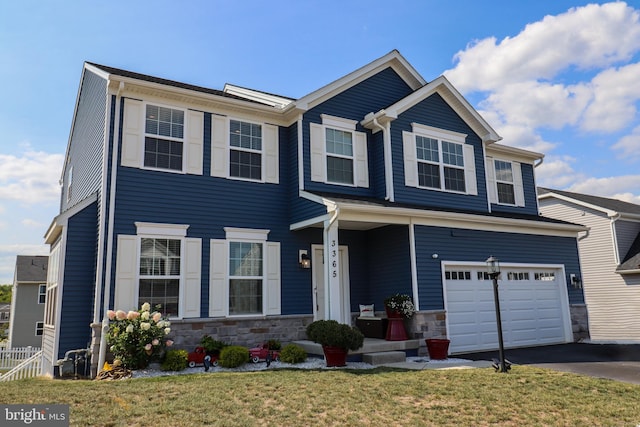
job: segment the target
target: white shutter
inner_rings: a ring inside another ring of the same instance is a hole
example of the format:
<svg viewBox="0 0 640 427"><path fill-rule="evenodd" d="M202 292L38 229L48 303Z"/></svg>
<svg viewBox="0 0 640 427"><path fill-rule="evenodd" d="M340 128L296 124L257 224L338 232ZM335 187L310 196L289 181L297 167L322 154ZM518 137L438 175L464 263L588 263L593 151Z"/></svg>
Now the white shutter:
<svg viewBox="0 0 640 427"><path fill-rule="evenodd" d="M515 202L516 206L524 207L525 205L523 183L521 167L521 164L517 162L512 162L512 169L514 184Z"/></svg>
<svg viewBox="0 0 640 427"><path fill-rule="evenodd" d="M465 180L466 192L467 194L476 195L478 194L477 188L476 169L475 164L474 147L469 144L464 144L463 147L464 162L465 172Z"/></svg>
<svg viewBox="0 0 640 427"><path fill-rule="evenodd" d="M266 268L266 289L264 293L265 297L265 315L277 315L281 314L281 297L280 246L280 242L266 242L266 258L265 262Z"/></svg>
<svg viewBox="0 0 640 427"><path fill-rule="evenodd" d="M277 184L279 183L279 148L278 127L273 125L262 125L263 129L264 157L264 166L263 170L265 182Z"/></svg>
<svg viewBox="0 0 640 427"><path fill-rule="evenodd" d="M202 175L203 170L204 118L204 114L201 112L188 110L187 115L187 121L186 160L186 172L190 174Z"/></svg>
<svg viewBox="0 0 640 427"><path fill-rule="evenodd" d="M226 178L228 174L228 146L227 142L228 138L228 120L225 116L212 115L212 129L211 172L211 176L221 177Z"/></svg>
<svg viewBox="0 0 640 427"><path fill-rule="evenodd" d="M417 163L416 152L416 148L414 134L403 130L403 146L405 185L409 187L418 187Z"/></svg>
<svg viewBox="0 0 640 427"><path fill-rule="evenodd" d="M323 126L315 123L310 123L310 135L311 179L313 181L322 182L326 182L325 142Z"/></svg>
<svg viewBox="0 0 640 427"><path fill-rule="evenodd" d="M226 316L228 304L228 284L227 277L228 251L227 240L213 239L210 242L210 275L209 298L209 317L217 317Z"/></svg>
<svg viewBox="0 0 640 427"><path fill-rule="evenodd" d="M144 117L142 101L129 99L125 99L124 108L122 146L121 162L122 166L126 166L139 168L143 166L142 159L143 150L144 124L143 117Z"/></svg>
<svg viewBox="0 0 640 427"><path fill-rule="evenodd" d="M128 311L137 309L138 298L136 294L138 287L136 281L137 277L138 255L138 240L136 236L124 235L118 235L117 244L115 286L114 309Z"/></svg>
<svg viewBox="0 0 640 427"><path fill-rule="evenodd" d="M197 238L186 238L185 241L185 279L184 294L184 308L182 317L186 318L195 317L200 317L201 293L201 267L202 245L201 239Z"/></svg>
<svg viewBox="0 0 640 427"><path fill-rule="evenodd" d="M486 175L487 185L488 198L490 203L494 204L498 203L497 189L495 175L495 168L494 159L491 157L486 157L485 162L485 171Z"/></svg>
<svg viewBox="0 0 640 427"><path fill-rule="evenodd" d="M354 132L355 169L355 182L357 187L362 187L369 188L369 183L367 145L367 137L366 133L360 132Z"/></svg>

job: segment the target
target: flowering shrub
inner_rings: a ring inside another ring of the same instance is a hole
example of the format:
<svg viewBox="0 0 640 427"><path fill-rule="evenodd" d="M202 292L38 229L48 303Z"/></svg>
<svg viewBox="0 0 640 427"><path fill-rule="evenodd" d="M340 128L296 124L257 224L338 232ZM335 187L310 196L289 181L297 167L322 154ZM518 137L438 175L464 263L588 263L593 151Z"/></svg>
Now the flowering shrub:
<svg viewBox="0 0 640 427"><path fill-rule="evenodd" d="M389 297L384 300L385 307L392 311L398 312L404 316L402 317L408 318L412 317L415 312L415 307L412 301L411 297L405 294L396 294L390 297Z"/></svg>
<svg viewBox="0 0 640 427"><path fill-rule="evenodd" d="M137 369L146 367L151 360L159 360L163 354L166 347L171 346L174 342L165 338L170 332L170 322L163 318L159 311L150 312L150 303L144 303L139 311L133 311L125 312L121 310L110 310L106 313L110 321L109 328L107 332L107 343L115 358L114 365L121 365L129 369Z"/></svg>

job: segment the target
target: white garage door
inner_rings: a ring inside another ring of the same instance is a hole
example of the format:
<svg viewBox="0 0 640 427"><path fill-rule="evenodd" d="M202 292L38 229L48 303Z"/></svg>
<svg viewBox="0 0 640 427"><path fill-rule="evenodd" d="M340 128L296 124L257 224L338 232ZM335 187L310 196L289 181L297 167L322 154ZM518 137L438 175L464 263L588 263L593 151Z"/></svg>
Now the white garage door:
<svg viewBox="0 0 640 427"><path fill-rule="evenodd" d="M499 290L504 344L505 348L572 342L572 337L567 295L561 268L530 268L526 266L508 267L502 266L499 282ZM451 353L471 351L498 349L497 324L492 281L486 273L486 266L452 265L445 265L445 306L447 313L447 327Z"/></svg>

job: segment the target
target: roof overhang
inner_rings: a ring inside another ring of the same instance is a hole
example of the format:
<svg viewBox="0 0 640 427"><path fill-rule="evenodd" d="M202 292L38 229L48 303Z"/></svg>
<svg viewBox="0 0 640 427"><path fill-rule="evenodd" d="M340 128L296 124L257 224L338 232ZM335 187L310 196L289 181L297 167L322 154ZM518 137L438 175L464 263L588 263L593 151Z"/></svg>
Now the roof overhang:
<svg viewBox="0 0 640 427"><path fill-rule="evenodd" d="M496 143L493 143L486 146L486 153L490 156L500 156L523 163L533 163L544 158L544 154L531 151L509 146Z"/></svg>
<svg viewBox="0 0 640 427"><path fill-rule="evenodd" d="M68 219L80 212L93 203L97 201L97 192L96 192L66 211L58 215L53 219L44 236L45 244L53 244L58 238L67 224Z"/></svg>

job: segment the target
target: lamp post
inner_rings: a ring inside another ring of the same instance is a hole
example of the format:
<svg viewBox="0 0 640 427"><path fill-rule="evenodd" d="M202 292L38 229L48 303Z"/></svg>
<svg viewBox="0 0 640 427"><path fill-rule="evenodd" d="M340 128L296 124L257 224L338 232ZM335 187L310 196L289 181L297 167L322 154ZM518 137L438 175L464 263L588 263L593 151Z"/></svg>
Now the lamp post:
<svg viewBox="0 0 640 427"><path fill-rule="evenodd" d="M498 289L498 277L500 274L500 268L499 261L495 256L490 256L486 261L488 274L493 281L493 286L496 316L499 347L499 368L500 372L506 373L507 369L505 361L504 352L503 338L501 316Z"/></svg>

